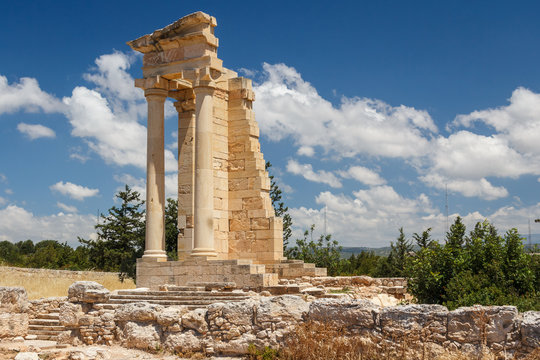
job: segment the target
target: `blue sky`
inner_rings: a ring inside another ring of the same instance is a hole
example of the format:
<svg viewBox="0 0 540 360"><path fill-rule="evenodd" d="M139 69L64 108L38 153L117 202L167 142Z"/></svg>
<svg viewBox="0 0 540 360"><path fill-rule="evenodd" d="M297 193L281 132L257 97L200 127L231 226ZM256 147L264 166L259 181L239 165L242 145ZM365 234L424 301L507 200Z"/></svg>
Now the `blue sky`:
<svg viewBox="0 0 540 360"><path fill-rule="evenodd" d="M17 1L0 3L0 33L3 39L0 74L0 240L57 239L77 246L76 236L91 237L98 211L104 212L114 204L114 195L125 183L144 191L145 141L145 102L142 91L133 87L133 78L141 77L141 58L124 43L162 27L198 9L217 17L216 35L220 40L219 55L225 66L254 79L256 95L255 109L261 130L262 149L282 190L294 222L297 237L314 222L321 231L326 212L327 230L345 246L384 246L394 239L402 225L408 235L432 226L434 237L441 239L446 228L445 193L448 188L449 222L460 214L469 225L487 218L502 231L514 226L527 235L528 221L540 217L540 27L537 20L540 5L535 2L479 1L391 1L281 2L201 1L197 2L161 1L154 7L143 1L42 2ZM166 120L167 194L175 197L175 109L168 103ZM540 224L531 223L532 233L540 233Z"/></svg>

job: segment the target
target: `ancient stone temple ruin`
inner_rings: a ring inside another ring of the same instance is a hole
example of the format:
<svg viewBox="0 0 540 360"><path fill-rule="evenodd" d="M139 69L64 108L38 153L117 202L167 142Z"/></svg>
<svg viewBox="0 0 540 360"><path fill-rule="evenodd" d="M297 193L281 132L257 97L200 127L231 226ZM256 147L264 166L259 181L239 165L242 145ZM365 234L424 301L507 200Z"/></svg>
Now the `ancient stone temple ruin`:
<svg viewBox="0 0 540 360"><path fill-rule="evenodd" d="M144 255L137 263L137 286L157 288L161 284L185 285L189 282L233 282L239 287L259 287L276 285L279 277L291 277L325 275L327 271L298 261L288 261L283 256L282 220L275 215L269 195L270 183L259 141L259 131L252 106L255 99L251 81L224 67L217 56L218 40L214 34L217 20L201 11L184 17L162 29L127 43L131 48L144 54L143 61L143 78L135 80L135 86L144 90L148 105L146 245ZM164 232L164 103L167 98L173 99L178 113L178 224L180 231L178 242L178 261L167 261Z"/></svg>

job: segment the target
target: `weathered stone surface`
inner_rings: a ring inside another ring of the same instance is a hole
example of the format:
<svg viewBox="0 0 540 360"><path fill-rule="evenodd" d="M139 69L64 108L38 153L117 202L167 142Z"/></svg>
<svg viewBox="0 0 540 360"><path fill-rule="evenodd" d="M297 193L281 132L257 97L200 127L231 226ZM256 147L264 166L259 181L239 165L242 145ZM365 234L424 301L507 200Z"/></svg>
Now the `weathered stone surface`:
<svg viewBox="0 0 540 360"><path fill-rule="evenodd" d="M127 322L124 328L124 342L127 347L140 349L144 350L157 349L160 347L160 334L159 329L156 325L150 324L146 325L140 324L133 322Z"/></svg>
<svg viewBox="0 0 540 360"><path fill-rule="evenodd" d="M85 315L82 310L82 306L80 304L76 304L69 302L65 302L60 306L59 315L59 323L68 328L73 327L78 327L80 318Z"/></svg>
<svg viewBox="0 0 540 360"><path fill-rule="evenodd" d="M489 307L485 307L489 320L486 327L486 339L488 344L493 343L503 343L507 340L511 340L507 336L517 331L518 327L517 319L518 311L516 307L512 306L491 306Z"/></svg>
<svg viewBox="0 0 540 360"><path fill-rule="evenodd" d="M0 287L0 312L21 313L27 311L29 304L26 290L22 287Z"/></svg>
<svg viewBox="0 0 540 360"><path fill-rule="evenodd" d="M185 328L192 329L196 331L201 334L205 334L208 330L208 325L206 321L206 315L207 309L196 309L187 313L182 316L182 326Z"/></svg>
<svg viewBox="0 0 540 360"><path fill-rule="evenodd" d="M270 323L287 322L295 323L301 320L305 314L309 311L309 304L300 297L292 295L281 295L283 296L261 298L256 310L256 322L260 324L266 322Z"/></svg>
<svg viewBox="0 0 540 360"><path fill-rule="evenodd" d="M153 321L157 319L158 314L163 311L163 307L159 305L147 303L148 302L140 302L138 303L132 303L124 304L120 306L115 309L115 319L122 321Z"/></svg>
<svg viewBox="0 0 540 360"><path fill-rule="evenodd" d="M177 353L182 353L199 352L203 350L203 344L200 337L195 336L192 330L191 332L180 333L176 333L168 334L163 345L167 348Z"/></svg>
<svg viewBox="0 0 540 360"><path fill-rule="evenodd" d="M69 287L68 292L68 299L73 302L96 303L103 302L107 302L111 293L102 285L96 282L90 281L79 281L74 283Z"/></svg>
<svg viewBox="0 0 540 360"><path fill-rule="evenodd" d="M514 332L517 328L516 318L517 314L517 309L512 306L477 306L459 308L448 313L448 339L463 343L488 343L505 341L507 338L507 334Z"/></svg>
<svg viewBox="0 0 540 360"><path fill-rule="evenodd" d="M156 319L158 323L163 326L170 326L176 323L182 323L182 316L190 310L185 306L175 306L173 307L165 307L162 311L158 312Z"/></svg>
<svg viewBox="0 0 540 360"><path fill-rule="evenodd" d="M14 359L17 360L39 360L39 358L38 353L34 352L21 352L17 354Z"/></svg>
<svg viewBox="0 0 540 360"><path fill-rule="evenodd" d="M95 348L89 347L91 348L72 350L69 353L69 360L106 360L111 359L111 355L109 351L104 349Z"/></svg>
<svg viewBox="0 0 540 360"><path fill-rule="evenodd" d="M426 338L432 341L443 342L446 340L446 336L448 309L440 305L406 305L402 306L395 306L383 308L380 312L379 317L379 325L385 335L392 337L400 337L407 336L407 338Z"/></svg>
<svg viewBox="0 0 540 360"><path fill-rule="evenodd" d="M22 313L0 313L0 338L11 338L19 336L26 336L28 332L28 314Z"/></svg>
<svg viewBox="0 0 540 360"><path fill-rule="evenodd" d="M531 347L536 348L540 347L540 311L530 311L523 313L523 318L521 324L521 338L524 344Z"/></svg>
<svg viewBox="0 0 540 360"><path fill-rule="evenodd" d="M357 327L371 329L375 327L377 318L380 308L372 302L368 300L359 300L347 298L343 299L322 299L316 300L309 305L308 319L323 322L330 322L338 327Z"/></svg>

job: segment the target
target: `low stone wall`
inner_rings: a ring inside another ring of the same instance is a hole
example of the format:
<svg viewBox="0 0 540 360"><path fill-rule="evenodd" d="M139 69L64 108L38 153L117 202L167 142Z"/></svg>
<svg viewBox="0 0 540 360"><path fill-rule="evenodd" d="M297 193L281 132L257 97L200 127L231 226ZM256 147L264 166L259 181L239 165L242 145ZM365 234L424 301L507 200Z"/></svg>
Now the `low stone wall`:
<svg viewBox="0 0 540 360"><path fill-rule="evenodd" d="M345 297L331 299L325 298L308 301L306 297L290 295L276 296L255 296L240 302L215 303L205 308L191 310L185 306L164 306L142 302L121 305L112 310L101 304L108 299L109 292L97 283L79 282L71 286L67 301L57 298L29 305L23 288L0 288L0 336L8 337L23 336L28 332L28 314L59 307L59 321L67 329L58 337L60 343L83 344L119 344L125 347L151 351L161 349L186 354L198 352L206 354L245 355L250 344L261 348L267 346L274 348L285 346L298 327L310 322L322 323L327 328L339 328L344 336L362 337L378 348L406 345L434 355L457 351L476 358L487 349L502 359L523 357L540 347L540 312L531 311L520 314L514 306L480 306L466 307L451 311L441 305L406 305L382 307L368 300Z"/></svg>
<svg viewBox="0 0 540 360"><path fill-rule="evenodd" d="M396 286L407 287L407 278L375 278L361 275L363 276L339 276L329 277L331 276L301 278L293 280L285 280L289 283L304 281L308 282L315 286L321 285L327 287L359 286L375 286L394 287Z"/></svg>
<svg viewBox="0 0 540 360"><path fill-rule="evenodd" d="M28 311L27 311L30 319L34 318L40 314L46 314L50 313L57 312L60 306L67 301L67 297L52 297L50 298L44 298L36 300L29 301Z"/></svg>
<svg viewBox="0 0 540 360"><path fill-rule="evenodd" d="M185 306L169 307L146 303L134 303L121 305L113 311L82 303L67 303L61 306L60 321L69 331L65 332L62 340L76 344L112 344L117 342L126 347L147 350L164 349L180 353L202 352L206 354L237 355L247 354L249 344L261 347L269 346L275 348L285 346L288 335L296 331L296 327L309 321L319 322L346 330L344 334L365 336L376 344L390 344L405 341L410 344L426 346L432 354L447 351L460 351L475 357L487 348L492 352L521 357L540 347L540 312L528 312L520 314L514 306L482 306L466 307L451 311L441 305L411 305L393 306L382 308L367 300L344 299L319 299L309 302L298 296L284 295L273 297L255 297L241 302L212 304L206 309L190 310Z"/></svg>
<svg viewBox="0 0 540 360"><path fill-rule="evenodd" d="M19 287L0 287L0 338L11 338L19 336L25 336L28 331L28 326L29 318L28 311L29 307L26 289Z"/></svg>
<svg viewBox="0 0 540 360"><path fill-rule="evenodd" d="M55 269L27 268L1 266L2 271L8 271L13 274L25 277L39 277L58 278L78 280L82 278L91 278L95 281L100 282L105 278L109 278L113 275L117 275L117 273L106 272L88 271L57 270Z"/></svg>

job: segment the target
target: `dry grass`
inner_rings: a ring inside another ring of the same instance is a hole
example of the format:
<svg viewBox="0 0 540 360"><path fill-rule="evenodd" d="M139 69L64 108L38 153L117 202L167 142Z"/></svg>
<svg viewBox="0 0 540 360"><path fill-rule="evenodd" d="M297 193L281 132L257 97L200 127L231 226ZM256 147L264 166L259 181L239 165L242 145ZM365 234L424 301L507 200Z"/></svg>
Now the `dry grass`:
<svg viewBox="0 0 540 360"><path fill-rule="evenodd" d="M345 330L333 328L328 324L306 323L297 327L296 331L291 334L285 346L278 353L273 353L266 349L250 354L249 359L264 360L276 359L299 360L392 360L400 359L407 360L493 360L502 358L527 360L540 359L540 348L525 356L521 355L516 357L506 356L500 353L496 355L486 347L477 355L466 354L459 351L447 351L440 347L431 349L421 333L419 339L413 334L406 334L402 337L381 339L364 335L352 335Z"/></svg>
<svg viewBox="0 0 540 360"><path fill-rule="evenodd" d="M28 294L29 299L37 299L41 298L67 296L67 290L72 283L76 281L95 281L101 284L110 290L123 289L131 289L135 288L134 280L129 279L123 282L120 282L116 273L111 273L84 271L51 270L45 269L30 269L7 267L0 267L0 286L21 286L25 288Z"/></svg>

